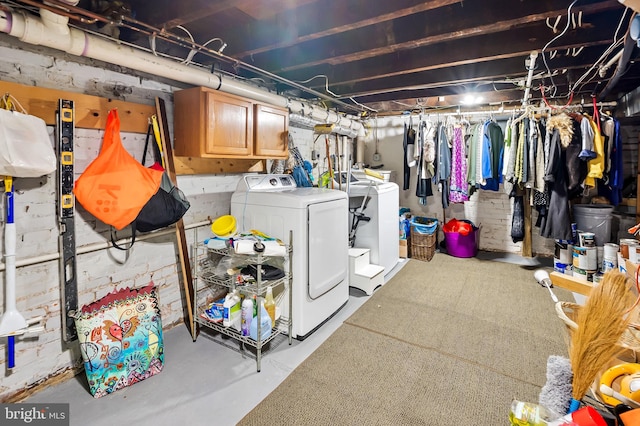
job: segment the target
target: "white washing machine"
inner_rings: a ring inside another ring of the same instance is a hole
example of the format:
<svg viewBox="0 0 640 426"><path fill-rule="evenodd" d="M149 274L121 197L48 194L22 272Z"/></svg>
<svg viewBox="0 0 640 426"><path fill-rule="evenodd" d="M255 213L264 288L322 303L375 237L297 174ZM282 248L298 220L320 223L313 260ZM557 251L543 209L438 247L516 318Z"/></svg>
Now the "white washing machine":
<svg viewBox="0 0 640 426"><path fill-rule="evenodd" d="M351 197L368 195L370 199L363 213L366 217L370 217L369 221L360 221L356 230L354 247L370 249L370 262L384 267L385 276L395 267L399 260L399 188L397 184L392 182L376 182L366 179L350 183L349 192Z"/></svg>
<svg viewBox="0 0 640 426"><path fill-rule="evenodd" d="M249 174L242 177L231 199L231 213L237 220L239 232L257 229L290 245L289 230L293 230L292 278L292 290L293 312L289 316L287 303L282 304L282 315L292 318L292 336L302 341L345 305L349 298L348 265L348 197L344 191L319 188L297 187L292 175L263 175Z"/></svg>

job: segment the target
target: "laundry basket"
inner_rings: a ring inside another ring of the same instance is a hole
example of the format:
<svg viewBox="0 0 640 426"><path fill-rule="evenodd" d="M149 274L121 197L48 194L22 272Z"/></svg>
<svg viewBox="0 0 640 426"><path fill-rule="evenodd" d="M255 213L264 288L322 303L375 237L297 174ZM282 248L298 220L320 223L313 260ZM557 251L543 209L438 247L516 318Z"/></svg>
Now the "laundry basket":
<svg viewBox="0 0 640 426"><path fill-rule="evenodd" d="M437 244L437 234L438 220L434 218L419 217L418 216L411 218L411 230L410 234L411 240L411 258L414 259L424 261L430 261L434 256Z"/></svg>

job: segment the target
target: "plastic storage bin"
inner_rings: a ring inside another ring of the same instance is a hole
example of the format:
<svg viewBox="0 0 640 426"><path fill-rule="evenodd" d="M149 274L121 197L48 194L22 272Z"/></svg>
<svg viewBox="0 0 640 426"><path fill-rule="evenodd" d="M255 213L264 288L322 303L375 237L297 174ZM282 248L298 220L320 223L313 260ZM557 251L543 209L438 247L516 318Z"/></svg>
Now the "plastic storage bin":
<svg viewBox="0 0 640 426"><path fill-rule="evenodd" d="M447 253L455 257L463 258L476 257L478 250L480 228L473 225L473 230L467 235L463 235L457 232L444 232L445 242Z"/></svg>
<svg viewBox="0 0 640 426"><path fill-rule="evenodd" d="M593 232L595 235L596 246L604 246L605 243L611 242L611 225L613 217L613 206L601 204L577 204L573 206L573 214L578 230L586 232Z"/></svg>

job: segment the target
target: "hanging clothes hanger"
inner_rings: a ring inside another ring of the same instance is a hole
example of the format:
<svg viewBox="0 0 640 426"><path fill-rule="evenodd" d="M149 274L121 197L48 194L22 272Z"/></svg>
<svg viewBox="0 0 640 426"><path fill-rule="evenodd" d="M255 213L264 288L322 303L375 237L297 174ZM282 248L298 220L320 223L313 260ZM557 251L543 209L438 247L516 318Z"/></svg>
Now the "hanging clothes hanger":
<svg viewBox="0 0 640 426"><path fill-rule="evenodd" d="M532 107L528 105L524 107L524 112L520 115L512 120L511 124L512 126L518 123L523 120L527 117L532 113Z"/></svg>

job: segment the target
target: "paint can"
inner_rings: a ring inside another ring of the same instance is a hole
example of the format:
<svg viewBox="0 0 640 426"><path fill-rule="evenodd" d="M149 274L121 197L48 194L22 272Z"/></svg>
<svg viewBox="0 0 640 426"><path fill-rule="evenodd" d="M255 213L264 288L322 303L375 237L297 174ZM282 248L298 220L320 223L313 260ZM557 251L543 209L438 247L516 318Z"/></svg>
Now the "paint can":
<svg viewBox="0 0 640 426"><path fill-rule="evenodd" d="M593 283L595 284L600 284L603 278L603 273L599 272L598 272L593 275Z"/></svg>
<svg viewBox="0 0 640 426"><path fill-rule="evenodd" d="M614 243L605 243L603 250L603 259L601 268L602 272L606 272L610 270L617 269L618 264L617 261L617 257L619 250L619 246Z"/></svg>
<svg viewBox="0 0 640 426"><path fill-rule="evenodd" d="M573 277L582 282L587 282L588 280L588 273L585 269L579 268L578 268L574 266L573 269Z"/></svg>
<svg viewBox="0 0 640 426"><path fill-rule="evenodd" d="M596 247L597 251L597 265L598 269L599 269L602 263L604 252L604 247L602 246L598 246Z"/></svg>
<svg viewBox="0 0 640 426"><path fill-rule="evenodd" d="M596 246L595 237L595 233L591 232L579 232L579 242L580 246L585 247L594 247Z"/></svg>
<svg viewBox="0 0 640 426"><path fill-rule="evenodd" d="M572 259L572 250L573 246L565 240L556 240L555 245L554 257L558 262L566 264L571 264L573 260Z"/></svg>
<svg viewBox="0 0 640 426"><path fill-rule="evenodd" d="M626 261L621 252L618 252L618 268L619 272L624 273L628 272L627 271L626 266Z"/></svg>
<svg viewBox="0 0 640 426"><path fill-rule="evenodd" d="M594 247L584 247L585 251L585 259L584 263L585 265L585 269L589 271L594 271L598 269L597 247L593 246Z"/></svg>
<svg viewBox="0 0 640 426"><path fill-rule="evenodd" d="M556 260L558 259L554 259L554 271L564 274L568 266L566 263L563 263Z"/></svg>
<svg viewBox="0 0 640 426"><path fill-rule="evenodd" d="M582 269L584 270L588 269L587 266L587 252L585 247L581 247L573 246L573 256L572 265L576 268Z"/></svg>
<svg viewBox="0 0 640 426"><path fill-rule="evenodd" d="M620 242L620 254L621 252L623 258L625 259L629 259L629 248L630 246L634 246L638 244L637 240L633 239L621 239Z"/></svg>
<svg viewBox="0 0 640 426"><path fill-rule="evenodd" d="M636 254L636 249L639 244L637 240L632 240L628 242L628 255L627 259L633 263L637 263Z"/></svg>

